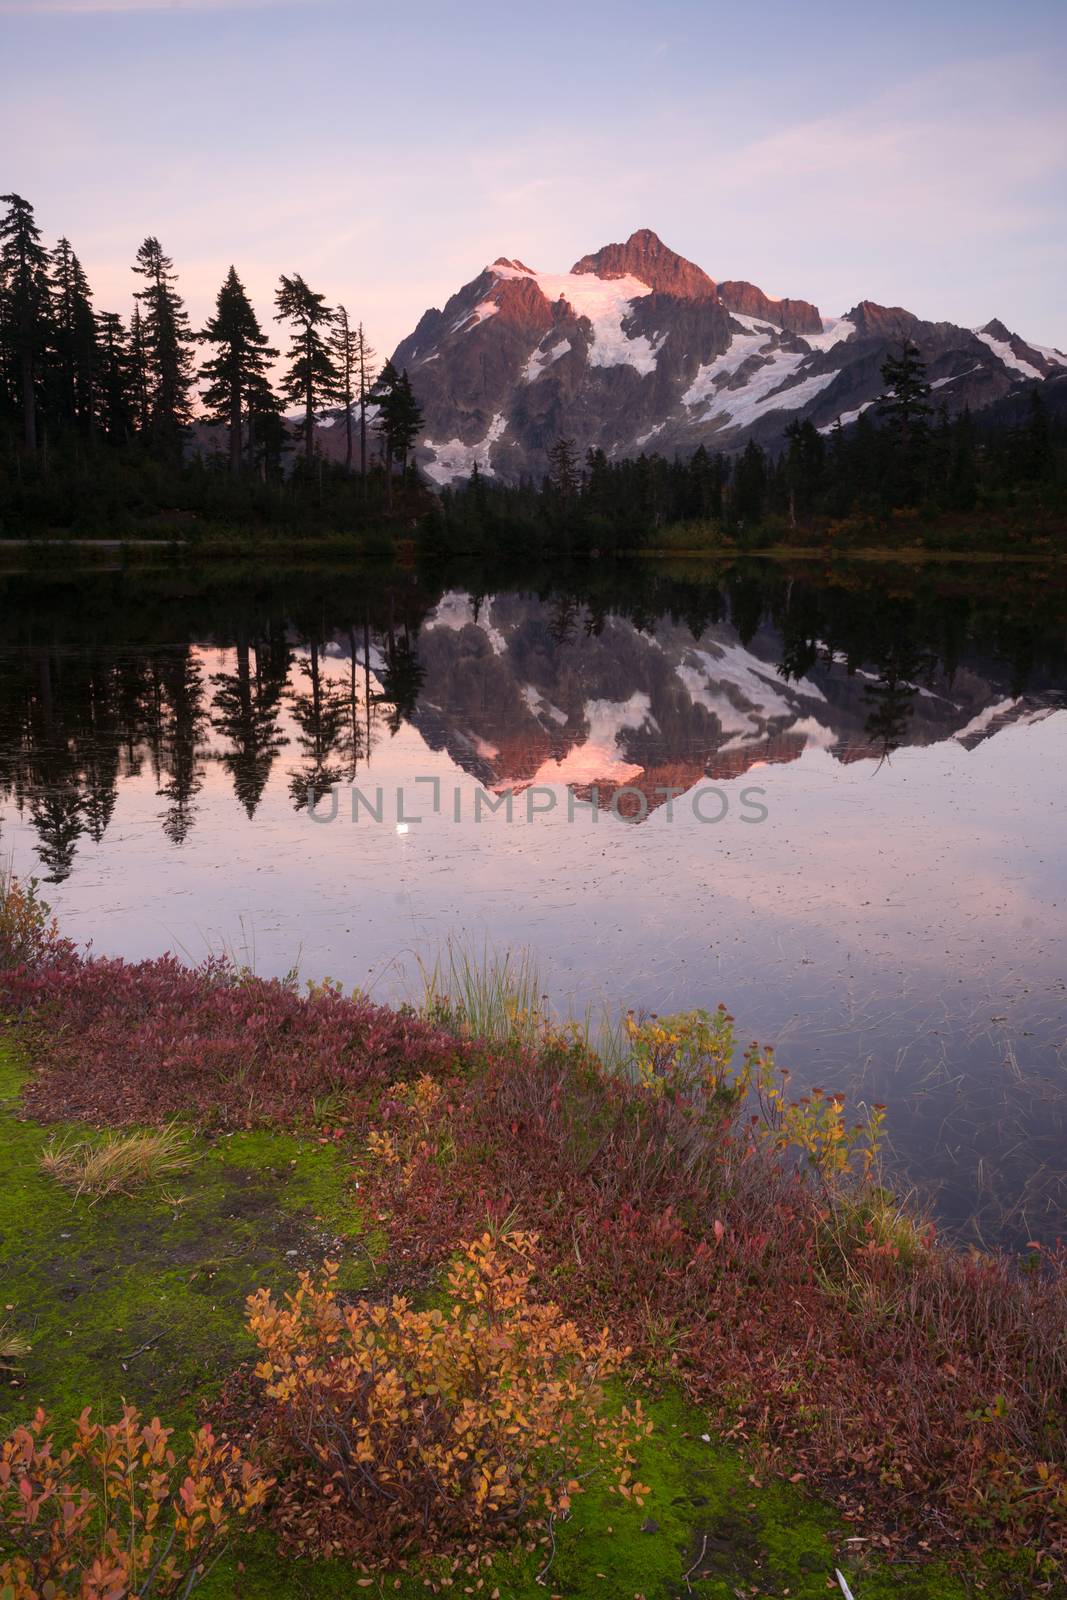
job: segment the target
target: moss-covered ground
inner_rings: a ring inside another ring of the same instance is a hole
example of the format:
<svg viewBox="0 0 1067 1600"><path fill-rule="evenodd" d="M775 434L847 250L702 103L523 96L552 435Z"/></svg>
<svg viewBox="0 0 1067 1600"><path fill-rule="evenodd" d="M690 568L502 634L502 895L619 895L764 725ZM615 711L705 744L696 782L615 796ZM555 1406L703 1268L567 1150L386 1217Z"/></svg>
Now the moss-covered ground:
<svg viewBox="0 0 1067 1600"><path fill-rule="evenodd" d="M40 1169L40 1154L53 1136L82 1131L46 1127L20 1117L19 1090L25 1070L0 1040L0 1317L33 1343L19 1373L7 1374L0 1407L5 1432L40 1404L56 1419L71 1419L87 1404L112 1414L124 1398L183 1430L230 1372L252 1352L242 1321L245 1295L263 1283L279 1293L293 1284L299 1269L331 1256L341 1262L342 1283L355 1289L375 1272L345 1154L332 1143L265 1132L194 1139L195 1160L187 1174L127 1198L77 1199ZM702 1419L670 1391L650 1405L655 1429L640 1455L640 1476L653 1490L643 1508L629 1507L600 1489L577 1498L574 1517L557 1531L555 1553L542 1585L536 1580L548 1554L543 1547L497 1562L479 1578L434 1572L363 1579L348 1566L280 1561L266 1532L243 1541L198 1591L213 1600L427 1594L427 1578L460 1594L598 1596L605 1600L696 1595L711 1599L812 1600L837 1592L834 1565L844 1566L856 1600L958 1600L976 1586L933 1563L879 1565L829 1508L788 1485L756 1485L740 1453L705 1438Z"/></svg>

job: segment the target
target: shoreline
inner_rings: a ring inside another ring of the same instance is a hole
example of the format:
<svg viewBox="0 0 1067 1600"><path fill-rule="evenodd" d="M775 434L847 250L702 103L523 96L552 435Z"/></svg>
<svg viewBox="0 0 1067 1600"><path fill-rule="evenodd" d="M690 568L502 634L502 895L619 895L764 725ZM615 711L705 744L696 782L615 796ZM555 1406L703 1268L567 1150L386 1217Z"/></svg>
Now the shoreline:
<svg viewBox="0 0 1067 1600"><path fill-rule="evenodd" d="M63 1425L90 1395L132 1394L142 1404L201 1418L248 1388L248 1345L235 1307L262 1284L279 1292L327 1253L342 1261L346 1294L435 1296L461 1241L518 1227L537 1237L538 1283L582 1329L608 1328L627 1353L625 1384L647 1395L664 1428L638 1466L666 1503L646 1510L683 1545L680 1557L594 1495L585 1504L600 1520L564 1548L574 1596L603 1593L594 1579L647 1551L686 1570L702 1519L670 1506L714 1504L725 1518L738 1487L755 1511L759 1558L796 1597L817 1596L844 1558L863 1598L964 1595L969 1574L1008 1600L1019 1577L1049 1593L1065 1543L1060 1503L1066 1469L1056 1442L1056 1322L1066 1264L1060 1253L975 1254L945 1242L887 1188L877 1162L881 1122L851 1123L834 1097L790 1101L773 1059L755 1047L739 1055L726 1009L626 1022L629 1069L603 1061L575 1029L521 1009L497 981L472 971L405 1012L330 986L261 979L214 961L197 967L165 957L132 964L91 955L62 937L33 896L9 882L0 901L0 1064L4 1065L0 1134L13 1157L0 1250L14 1329L37 1330L4 1413L40 1397ZM111 1199L71 1201L39 1165L37 1151L161 1125L183 1130L196 1159L187 1177ZM684 1439L702 1441L719 1487L709 1491ZM987 1500L966 1490L993 1477L1001 1486L993 1535ZM150 1368L113 1357L117 1348L154 1351ZM111 1272L107 1294L82 1295L98 1270ZM737 1137L760 1106L761 1133ZM514 1594L538 1592L526 1569ZM857 1545L882 1552L875 1562L858 1561ZM931 1323L922 1307L948 1308Z"/></svg>

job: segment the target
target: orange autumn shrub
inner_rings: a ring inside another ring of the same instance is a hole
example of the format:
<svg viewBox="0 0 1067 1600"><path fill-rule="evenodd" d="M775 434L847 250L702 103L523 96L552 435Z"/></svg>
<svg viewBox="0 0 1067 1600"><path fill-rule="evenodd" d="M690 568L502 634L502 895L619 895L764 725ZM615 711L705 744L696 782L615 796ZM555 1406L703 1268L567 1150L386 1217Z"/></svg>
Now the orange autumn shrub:
<svg viewBox="0 0 1067 1600"><path fill-rule="evenodd" d="M39 1409L30 1425L17 1427L0 1448L0 1597L4 1600L123 1600L126 1596L163 1597L188 1596L225 1549L234 1520L253 1515L264 1502L270 1483L230 1443L217 1441L208 1426L197 1431L187 1458L179 1463L168 1444L173 1430L162 1427L157 1417L145 1424L135 1407L125 1407L117 1424L92 1423L88 1408L80 1415L72 1445L57 1450L44 1412Z"/></svg>
<svg viewBox="0 0 1067 1600"><path fill-rule="evenodd" d="M331 1263L320 1283L307 1276L282 1305L263 1289L249 1300L249 1324L262 1356L255 1371L264 1384L265 1424L280 1482L273 1511L285 1548L294 1553L354 1556L375 1565L408 1553L464 1549L499 1542L531 1524L564 1515L590 1471L601 1465L611 1473L617 1492L640 1503L646 1489L632 1477L632 1443L650 1429L639 1404L611 1416L604 1411L602 1383L625 1354L612 1348L606 1333L589 1343L555 1305L530 1298L534 1236L515 1232L496 1242L487 1235L468 1245L448 1276L449 1309L414 1310L405 1298L345 1305L338 1295Z"/></svg>

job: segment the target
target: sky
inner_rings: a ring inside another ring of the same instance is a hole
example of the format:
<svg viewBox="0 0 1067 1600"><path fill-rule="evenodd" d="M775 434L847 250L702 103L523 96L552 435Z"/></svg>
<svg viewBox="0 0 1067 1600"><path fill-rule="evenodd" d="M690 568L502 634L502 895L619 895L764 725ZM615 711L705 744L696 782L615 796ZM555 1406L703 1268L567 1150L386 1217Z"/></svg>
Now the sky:
<svg viewBox="0 0 1067 1600"><path fill-rule="evenodd" d="M1062 0L895 0L766 0L758 8L683 0L538 0L537 5L411 0L401 8L355 0L0 0L0 188L31 199L48 244L65 232L87 268L99 309L128 311L135 282L129 266L144 235L154 233L173 258L195 327L202 325L229 264L235 263L266 323L279 273L299 271L333 304L344 303L383 354L496 256L518 257L540 271L566 271L578 257L646 226L714 277L748 279L772 295L804 297L835 316L865 298L973 327L998 316L1022 336L1067 350L1067 7Z"/></svg>

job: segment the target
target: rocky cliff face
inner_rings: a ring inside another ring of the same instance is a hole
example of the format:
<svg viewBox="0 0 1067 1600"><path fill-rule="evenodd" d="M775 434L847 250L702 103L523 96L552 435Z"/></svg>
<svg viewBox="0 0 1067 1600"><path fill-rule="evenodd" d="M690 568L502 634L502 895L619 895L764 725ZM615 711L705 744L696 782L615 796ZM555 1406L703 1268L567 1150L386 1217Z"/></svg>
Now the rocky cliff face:
<svg viewBox="0 0 1067 1600"><path fill-rule="evenodd" d="M880 368L888 352L906 338L919 345L939 405L980 410L1034 380L1067 373L1067 354L1027 342L995 320L978 330L924 321L902 309L861 301L843 317L824 318L817 307L800 299L774 299L745 281L718 281L671 250L647 229L580 259L567 274L542 273L515 259L500 257L438 309L429 310L392 358L408 371L425 415L425 433L416 455L426 474L438 485L469 476L472 466L510 481L546 470L548 448L560 434L617 458L651 452L688 454L699 445L734 452L752 438L776 447L791 420L810 418L822 430L855 420L882 392Z"/></svg>

